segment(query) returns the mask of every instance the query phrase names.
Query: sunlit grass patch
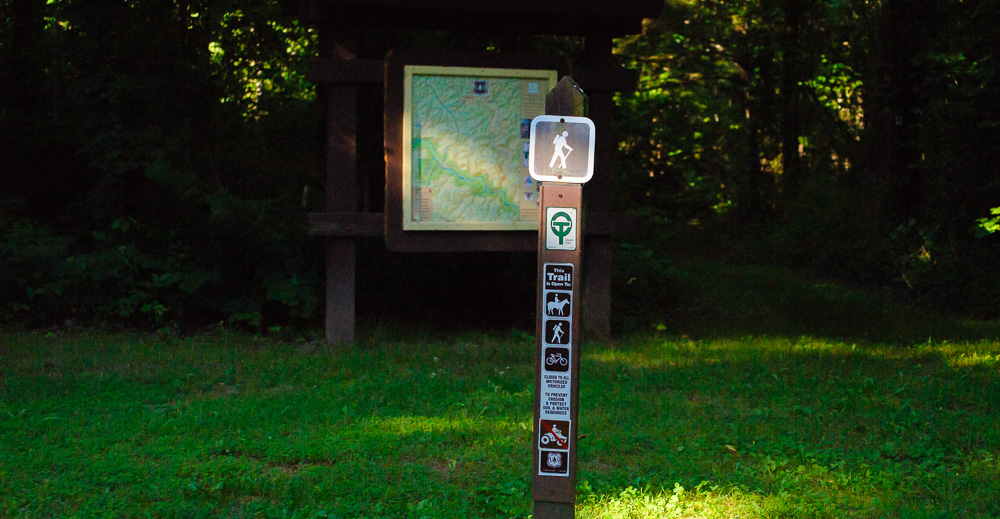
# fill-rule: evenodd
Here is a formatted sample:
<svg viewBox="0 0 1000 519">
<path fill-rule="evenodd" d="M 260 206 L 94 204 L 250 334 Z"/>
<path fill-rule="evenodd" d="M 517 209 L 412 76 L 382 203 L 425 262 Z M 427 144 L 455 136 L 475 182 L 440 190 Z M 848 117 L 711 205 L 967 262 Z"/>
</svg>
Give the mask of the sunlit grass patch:
<svg viewBox="0 0 1000 519">
<path fill-rule="evenodd" d="M 766 517 L 765 511 L 759 503 L 759 497 L 746 494 L 737 489 L 721 491 L 715 486 L 705 490 L 705 483 L 689 490 L 676 483 L 672 489 L 663 489 L 637 488 L 630 486 L 614 494 L 585 493 L 577 507 L 578 517 L 588 519 L 706 518 L 743 518 Z"/>
<path fill-rule="evenodd" d="M 1000 365 L 1000 350 L 996 343 L 978 342 L 979 343 L 945 344 L 936 349 L 945 358 L 948 365 L 953 368 L 972 367 L 992 368 L 997 369 Z"/>
</svg>

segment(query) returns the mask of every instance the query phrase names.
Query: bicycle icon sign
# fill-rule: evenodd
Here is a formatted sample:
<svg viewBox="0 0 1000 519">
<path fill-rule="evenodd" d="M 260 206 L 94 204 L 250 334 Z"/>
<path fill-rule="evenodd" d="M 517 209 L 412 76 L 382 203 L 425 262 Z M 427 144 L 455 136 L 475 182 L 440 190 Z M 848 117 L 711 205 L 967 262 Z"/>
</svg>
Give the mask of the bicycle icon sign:
<svg viewBox="0 0 1000 519">
<path fill-rule="evenodd" d="M 552 366 L 556 365 L 563 366 L 568 366 L 568 359 L 559 353 L 551 353 L 549 357 L 546 360 L 547 366 Z"/>
<path fill-rule="evenodd" d="M 569 371 L 569 348 L 553 347 L 546 347 L 544 353 L 544 370 L 552 372 L 565 372 Z"/>
</svg>

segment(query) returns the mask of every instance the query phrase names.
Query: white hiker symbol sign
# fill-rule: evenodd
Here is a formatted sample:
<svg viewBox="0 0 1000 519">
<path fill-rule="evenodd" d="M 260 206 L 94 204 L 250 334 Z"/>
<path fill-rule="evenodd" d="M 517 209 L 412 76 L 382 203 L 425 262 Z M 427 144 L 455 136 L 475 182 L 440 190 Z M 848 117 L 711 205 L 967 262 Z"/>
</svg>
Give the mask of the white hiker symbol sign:
<svg viewBox="0 0 1000 519">
<path fill-rule="evenodd" d="M 549 115 L 539 115 L 532 119 L 530 124 L 527 163 L 530 175 L 534 180 L 570 183 L 585 183 L 592 177 L 594 164 L 595 129 L 592 121 L 584 117 Z"/>
<path fill-rule="evenodd" d="M 560 134 L 557 134 L 553 141 L 555 148 L 551 159 L 549 165 L 550 168 L 554 167 L 557 159 L 561 160 L 558 168 L 562 169 L 566 169 L 566 160 L 568 156 L 574 149 L 567 144 L 568 131 L 564 131 Z"/>
</svg>

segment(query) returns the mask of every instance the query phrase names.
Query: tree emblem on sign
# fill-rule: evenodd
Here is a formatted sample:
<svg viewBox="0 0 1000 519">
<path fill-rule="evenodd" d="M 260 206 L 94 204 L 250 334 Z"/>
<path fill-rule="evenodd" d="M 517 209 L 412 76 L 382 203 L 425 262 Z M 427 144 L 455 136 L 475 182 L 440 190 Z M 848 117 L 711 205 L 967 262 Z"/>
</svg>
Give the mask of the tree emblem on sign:
<svg viewBox="0 0 1000 519">
<path fill-rule="evenodd" d="M 562 211 L 554 214 L 551 220 L 550 225 L 553 233 L 558 237 L 560 246 L 564 244 L 564 239 L 572 230 L 573 225 L 570 215 Z"/>
</svg>

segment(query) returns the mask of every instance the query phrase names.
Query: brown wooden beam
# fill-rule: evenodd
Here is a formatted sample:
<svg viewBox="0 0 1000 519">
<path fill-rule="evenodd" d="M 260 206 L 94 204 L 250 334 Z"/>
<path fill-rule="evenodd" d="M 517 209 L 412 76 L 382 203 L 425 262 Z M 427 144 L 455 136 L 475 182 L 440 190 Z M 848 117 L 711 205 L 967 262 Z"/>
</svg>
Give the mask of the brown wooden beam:
<svg viewBox="0 0 1000 519">
<path fill-rule="evenodd" d="M 384 236 L 384 215 L 380 213 L 309 213 L 307 222 L 308 234 L 314 236 L 346 237 L 371 236 Z"/>
<path fill-rule="evenodd" d="M 309 213 L 307 217 L 307 226 L 309 235 L 314 236 L 341 237 L 370 237 L 383 236 L 385 232 L 385 219 L 383 213 Z M 625 213 L 615 213 L 587 212 L 585 234 L 589 236 L 596 236 L 625 234 L 633 231 L 635 224 L 635 216 Z M 471 237 L 477 233 L 469 233 Z"/>
<path fill-rule="evenodd" d="M 599 235 L 588 238 L 584 254 L 584 281 L 582 303 L 583 321 L 588 328 L 602 338 L 609 339 L 611 335 L 611 292 L 612 244 L 610 235 Z M 589 115 L 598 130 L 595 148 L 595 175 L 587 185 L 588 195 L 587 211 L 597 213 L 612 213 L 613 190 L 612 173 L 614 152 L 616 145 L 614 134 L 614 111 L 613 90 L 597 89 L 587 91 L 590 101 Z M 605 33 L 596 33 L 585 36 L 585 66 L 591 70 L 610 70 L 618 67 L 612 52 L 612 38 Z M 588 226 L 594 224 L 588 220 Z"/>
<path fill-rule="evenodd" d="M 349 213 L 357 211 L 357 113 L 359 84 L 354 83 L 327 84 L 322 90 L 327 106 L 327 139 L 326 143 L 327 211 L 333 213 Z M 354 342 L 355 322 L 355 293 L 356 253 L 355 240 L 352 236 L 327 238 L 325 333 L 328 343 L 350 343 Z M 352 60 L 356 58 L 356 33 L 348 32 L 335 33 L 326 30 L 320 34 L 324 53 L 336 60 Z"/>
<path fill-rule="evenodd" d="M 308 61 L 307 77 L 311 81 L 323 84 L 382 84 L 384 80 L 384 60 L 366 59 L 354 59 L 348 60 L 315 58 Z"/>
<path fill-rule="evenodd" d="M 638 80 L 638 71 L 630 69 L 625 69 L 616 65 L 599 67 L 575 67 L 573 73 L 573 78 L 585 92 L 629 92 L 635 91 Z"/>
</svg>

